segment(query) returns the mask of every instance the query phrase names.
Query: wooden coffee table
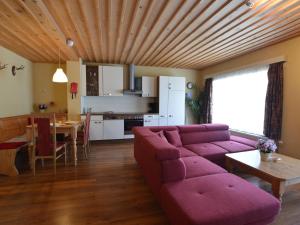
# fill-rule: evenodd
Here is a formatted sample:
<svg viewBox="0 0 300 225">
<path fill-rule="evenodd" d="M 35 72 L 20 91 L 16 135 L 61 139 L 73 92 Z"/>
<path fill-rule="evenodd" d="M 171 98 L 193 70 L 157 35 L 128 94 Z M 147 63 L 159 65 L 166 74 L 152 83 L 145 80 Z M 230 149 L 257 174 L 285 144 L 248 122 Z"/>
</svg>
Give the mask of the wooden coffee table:
<svg viewBox="0 0 300 225">
<path fill-rule="evenodd" d="M 276 153 L 272 153 L 272 158 L 280 158 L 280 160 L 261 161 L 261 159 L 259 150 L 252 150 L 254 151 L 249 151 L 237 153 L 232 153 L 226 154 L 226 166 L 230 172 L 235 167 L 250 174 L 258 177 L 272 184 L 272 189 L 273 193 L 277 198 L 281 199 L 284 193 L 287 186 L 295 184 L 300 183 L 300 160 L 280 154 Z"/>
</svg>

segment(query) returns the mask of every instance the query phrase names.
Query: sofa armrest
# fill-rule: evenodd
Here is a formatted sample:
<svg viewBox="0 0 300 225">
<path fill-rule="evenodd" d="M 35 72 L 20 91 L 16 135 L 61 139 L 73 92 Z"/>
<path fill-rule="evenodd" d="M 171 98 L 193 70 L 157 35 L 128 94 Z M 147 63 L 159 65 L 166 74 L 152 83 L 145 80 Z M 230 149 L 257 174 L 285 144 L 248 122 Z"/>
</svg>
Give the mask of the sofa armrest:
<svg viewBox="0 0 300 225">
<path fill-rule="evenodd" d="M 175 181 L 182 180 L 186 177 L 186 169 L 185 164 L 181 158 L 180 159 L 170 160 L 166 160 L 161 162 L 162 164 L 162 180 L 164 183 L 167 182 L 171 182 Z"/>
<path fill-rule="evenodd" d="M 136 138 L 137 137 L 144 137 L 157 135 L 155 133 L 151 131 L 148 127 L 134 127 L 132 130 L 132 131 Z"/>
</svg>

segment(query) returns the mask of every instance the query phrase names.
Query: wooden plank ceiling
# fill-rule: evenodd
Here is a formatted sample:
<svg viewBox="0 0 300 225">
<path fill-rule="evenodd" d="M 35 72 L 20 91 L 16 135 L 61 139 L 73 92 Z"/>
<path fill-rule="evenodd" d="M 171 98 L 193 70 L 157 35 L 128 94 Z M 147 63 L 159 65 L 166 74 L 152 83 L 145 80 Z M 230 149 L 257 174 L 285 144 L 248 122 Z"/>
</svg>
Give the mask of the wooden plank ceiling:
<svg viewBox="0 0 300 225">
<path fill-rule="evenodd" d="M 199 69 L 284 40 L 300 34 L 300 0 L 253 0 L 254 8 L 249 8 L 244 0 L 111 0 L 0 0 L 1 7 L 0 14 L 0 45 L 12 50 L 34 62 L 58 62 L 58 51 L 60 47 L 62 54 L 62 60 L 76 60 L 80 57 L 86 61 L 125 64 L 133 63 L 139 65 L 174 67 Z M 72 48 L 68 48 L 65 43 L 65 38 L 72 38 L 76 45 Z"/>
</svg>

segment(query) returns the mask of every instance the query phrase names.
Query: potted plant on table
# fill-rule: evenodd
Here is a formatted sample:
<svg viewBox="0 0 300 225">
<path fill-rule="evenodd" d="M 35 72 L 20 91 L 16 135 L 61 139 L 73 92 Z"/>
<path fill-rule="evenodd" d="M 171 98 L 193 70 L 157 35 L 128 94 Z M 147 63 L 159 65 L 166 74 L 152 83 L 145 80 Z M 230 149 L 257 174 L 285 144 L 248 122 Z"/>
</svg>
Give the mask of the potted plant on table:
<svg viewBox="0 0 300 225">
<path fill-rule="evenodd" d="M 270 139 L 259 139 L 258 142 L 257 147 L 260 151 L 261 158 L 263 161 L 267 161 L 271 159 L 272 157 L 272 153 L 277 151 L 277 146 L 274 140 Z"/>
</svg>

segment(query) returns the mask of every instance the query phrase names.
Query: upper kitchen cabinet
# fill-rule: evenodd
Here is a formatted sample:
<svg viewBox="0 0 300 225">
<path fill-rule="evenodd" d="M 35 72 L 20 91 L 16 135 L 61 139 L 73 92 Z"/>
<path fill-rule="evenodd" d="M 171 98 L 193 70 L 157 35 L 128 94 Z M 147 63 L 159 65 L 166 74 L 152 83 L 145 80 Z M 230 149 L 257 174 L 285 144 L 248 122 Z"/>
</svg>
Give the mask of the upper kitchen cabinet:
<svg viewBox="0 0 300 225">
<path fill-rule="evenodd" d="M 123 66 L 105 66 L 81 65 L 81 95 L 84 96 L 123 96 Z"/>
<path fill-rule="evenodd" d="M 123 66 L 103 66 L 103 95 L 106 96 L 123 96 Z"/>
<path fill-rule="evenodd" d="M 156 97 L 158 96 L 157 91 L 157 77 L 142 76 L 142 97 Z"/>
</svg>

